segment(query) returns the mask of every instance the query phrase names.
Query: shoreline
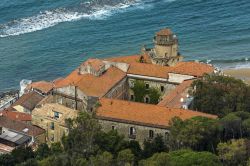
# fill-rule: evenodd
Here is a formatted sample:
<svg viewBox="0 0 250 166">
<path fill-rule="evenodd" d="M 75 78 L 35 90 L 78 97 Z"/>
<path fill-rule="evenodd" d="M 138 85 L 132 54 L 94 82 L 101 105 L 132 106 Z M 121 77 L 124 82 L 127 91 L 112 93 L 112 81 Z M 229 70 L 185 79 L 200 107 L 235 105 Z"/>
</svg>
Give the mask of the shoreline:
<svg viewBox="0 0 250 166">
<path fill-rule="evenodd" d="M 250 84 L 250 68 L 236 68 L 234 69 L 223 69 L 222 71 L 225 75 L 237 78 L 238 79 L 240 79 L 244 81 L 245 83 Z"/>
</svg>

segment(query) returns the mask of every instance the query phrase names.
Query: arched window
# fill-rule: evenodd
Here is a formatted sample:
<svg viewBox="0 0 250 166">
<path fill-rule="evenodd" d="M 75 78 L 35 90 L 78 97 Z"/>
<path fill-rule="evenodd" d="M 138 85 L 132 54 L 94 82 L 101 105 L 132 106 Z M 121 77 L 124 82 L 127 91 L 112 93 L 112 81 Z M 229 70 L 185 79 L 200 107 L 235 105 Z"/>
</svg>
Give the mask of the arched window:
<svg viewBox="0 0 250 166">
<path fill-rule="evenodd" d="M 132 93 L 130 96 L 130 100 L 133 101 L 134 101 L 134 95 Z"/>
<path fill-rule="evenodd" d="M 164 86 L 161 86 L 161 92 L 164 92 L 165 88 Z"/>
<path fill-rule="evenodd" d="M 153 130 L 149 130 L 149 138 L 152 138 L 150 139 L 154 138 L 154 131 Z"/>
<path fill-rule="evenodd" d="M 132 136 L 136 135 L 136 131 L 134 127 L 130 127 L 129 134 L 131 136 Z"/>
<path fill-rule="evenodd" d="M 144 101 L 146 103 L 150 103 L 150 99 L 149 96 L 145 96 Z"/>
<path fill-rule="evenodd" d="M 165 140 L 166 142 L 169 138 L 169 132 L 165 132 Z"/>
</svg>

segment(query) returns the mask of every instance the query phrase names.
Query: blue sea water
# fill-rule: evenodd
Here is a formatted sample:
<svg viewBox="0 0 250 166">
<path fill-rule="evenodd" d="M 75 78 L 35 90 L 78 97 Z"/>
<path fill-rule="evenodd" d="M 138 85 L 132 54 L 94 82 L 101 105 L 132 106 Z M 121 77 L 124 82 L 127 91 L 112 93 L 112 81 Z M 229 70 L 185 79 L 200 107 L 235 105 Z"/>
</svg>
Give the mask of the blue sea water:
<svg viewBox="0 0 250 166">
<path fill-rule="evenodd" d="M 160 29 L 165 27 L 169 27 L 177 34 L 180 44 L 180 51 L 184 55 L 186 60 L 196 60 L 209 61 L 222 67 L 250 67 L 248 60 L 250 56 L 250 0 L 10 0 L 1 0 L 0 7 L 0 91 L 4 91 L 18 87 L 20 79 L 43 80 L 52 80 L 56 78 L 65 76 L 83 61 L 90 57 L 106 57 L 135 54 L 139 52 L 141 46 L 146 45 L 151 46 L 154 33 Z"/>
</svg>

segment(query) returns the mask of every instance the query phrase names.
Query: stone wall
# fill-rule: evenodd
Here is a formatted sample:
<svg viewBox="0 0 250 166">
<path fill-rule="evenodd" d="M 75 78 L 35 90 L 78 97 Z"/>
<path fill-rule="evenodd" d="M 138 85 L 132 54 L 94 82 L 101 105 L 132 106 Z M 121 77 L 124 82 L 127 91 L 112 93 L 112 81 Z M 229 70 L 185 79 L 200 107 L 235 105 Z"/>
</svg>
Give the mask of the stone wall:
<svg viewBox="0 0 250 166">
<path fill-rule="evenodd" d="M 59 88 L 54 90 L 53 98 L 54 96 L 54 102 L 58 103 L 70 108 L 79 110 L 80 111 L 91 111 L 96 103 L 98 99 L 97 97 L 88 96 L 83 93 L 80 89 L 74 86 L 66 86 L 68 87 Z"/>
<path fill-rule="evenodd" d="M 166 142 L 166 137 L 168 136 L 169 130 L 161 128 L 151 127 L 147 127 L 147 126 L 131 124 L 105 120 L 99 120 L 100 125 L 101 123 L 102 129 L 103 131 L 107 132 L 113 129 L 117 130 L 119 134 L 124 135 L 125 139 L 130 140 L 135 140 L 139 142 L 141 146 L 142 145 L 143 145 L 144 140 L 151 140 L 159 134 L 163 136 L 163 137 Z M 135 136 L 130 136 L 130 129 L 132 126 L 135 130 Z M 153 131 L 153 138 L 151 137 L 150 139 L 149 134 L 150 130 Z"/>
<path fill-rule="evenodd" d="M 123 72 L 127 72 L 129 67 L 129 64 L 120 62 L 115 62 L 107 61 L 103 61 L 105 64 L 106 71 L 109 67 L 113 66 L 123 71 Z"/>
<path fill-rule="evenodd" d="M 104 97 L 118 99 L 127 100 L 128 98 L 128 87 L 127 78 L 125 78 L 122 80 L 115 86 L 110 90 L 109 91 Z"/>
<path fill-rule="evenodd" d="M 105 66 L 104 65 L 97 71 L 90 65 L 81 65 L 79 69 L 79 73 L 82 74 L 91 74 L 95 76 L 99 76 L 102 75 L 102 74 L 105 70 Z"/>
<path fill-rule="evenodd" d="M 43 134 L 36 136 L 34 142 L 35 140 L 35 143 L 39 144 L 46 143 L 46 133 L 43 133 Z"/>
<path fill-rule="evenodd" d="M 57 120 L 49 118 L 47 118 L 44 116 L 40 116 L 32 115 L 32 124 L 35 125 L 36 125 L 42 128 L 47 131 L 46 132 L 45 136 L 46 138 L 46 142 L 49 144 L 56 142 L 60 142 L 62 137 L 65 133 L 66 136 L 68 133 L 68 129 L 60 124 Z M 54 125 L 54 130 L 52 127 L 52 122 Z M 39 137 L 40 141 L 43 137 Z"/>
<path fill-rule="evenodd" d="M 171 91 L 176 87 L 176 84 L 171 84 L 167 82 L 160 81 L 148 80 L 144 80 L 132 78 L 128 78 L 129 90 L 129 99 L 132 97 L 130 96 L 134 94 L 132 89 L 136 80 L 143 81 L 144 83 L 149 85 L 149 88 L 154 88 L 158 90 L 161 94 L 163 96 L 164 94 L 168 94 Z"/>
<path fill-rule="evenodd" d="M 155 45 L 155 49 L 156 57 L 161 58 L 163 58 L 176 57 L 178 53 L 178 45 L 176 44 L 171 45 L 167 46 L 163 45 Z"/>
</svg>

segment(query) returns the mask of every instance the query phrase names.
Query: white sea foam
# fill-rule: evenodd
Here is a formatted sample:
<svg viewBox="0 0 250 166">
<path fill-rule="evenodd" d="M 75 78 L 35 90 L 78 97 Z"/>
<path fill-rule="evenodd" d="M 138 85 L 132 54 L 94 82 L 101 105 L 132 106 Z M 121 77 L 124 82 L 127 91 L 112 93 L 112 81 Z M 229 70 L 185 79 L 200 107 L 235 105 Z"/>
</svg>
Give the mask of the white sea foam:
<svg viewBox="0 0 250 166">
<path fill-rule="evenodd" d="M 248 62 L 244 63 L 239 64 L 241 63 L 239 63 L 234 66 L 235 69 L 241 69 L 246 68 L 250 68 L 250 63 Z"/>
<path fill-rule="evenodd" d="M 28 33 L 40 30 L 51 27 L 58 24 L 59 23 L 64 22 L 77 20 L 82 18 L 83 16 L 84 15 L 79 15 L 79 13 L 75 12 L 65 12 L 57 10 L 53 11 L 46 11 L 42 13 L 39 14 L 39 15 L 27 18 L 23 18 L 19 20 L 16 20 L 5 25 L 3 27 L 0 37 L 14 36 L 17 35 Z"/>
<path fill-rule="evenodd" d="M 239 69 L 250 68 L 250 62 L 248 61 L 244 61 L 246 62 L 237 62 L 227 63 L 223 64 L 225 63 L 219 64 L 221 63 L 215 65 L 219 67 L 222 69 Z"/>
<path fill-rule="evenodd" d="M 83 12 L 79 9 L 75 11 L 74 10 L 70 10 L 63 8 L 49 11 L 41 12 L 37 15 L 30 17 L 24 18 L 17 20 L 1 25 L 0 26 L 0 37 L 14 36 L 18 35 L 37 31 L 54 26 L 60 23 L 79 20 L 84 18 L 94 20 L 105 19 L 115 13 L 125 11 L 127 8 L 139 5 L 143 2 L 139 0 L 130 1 L 127 0 L 122 3 L 118 3 L 118 4 L 112 6 L 110 5 L 100 5 L 92 6 L 88 7 L 89 11 L 85 11 Z"/>
</svg>

